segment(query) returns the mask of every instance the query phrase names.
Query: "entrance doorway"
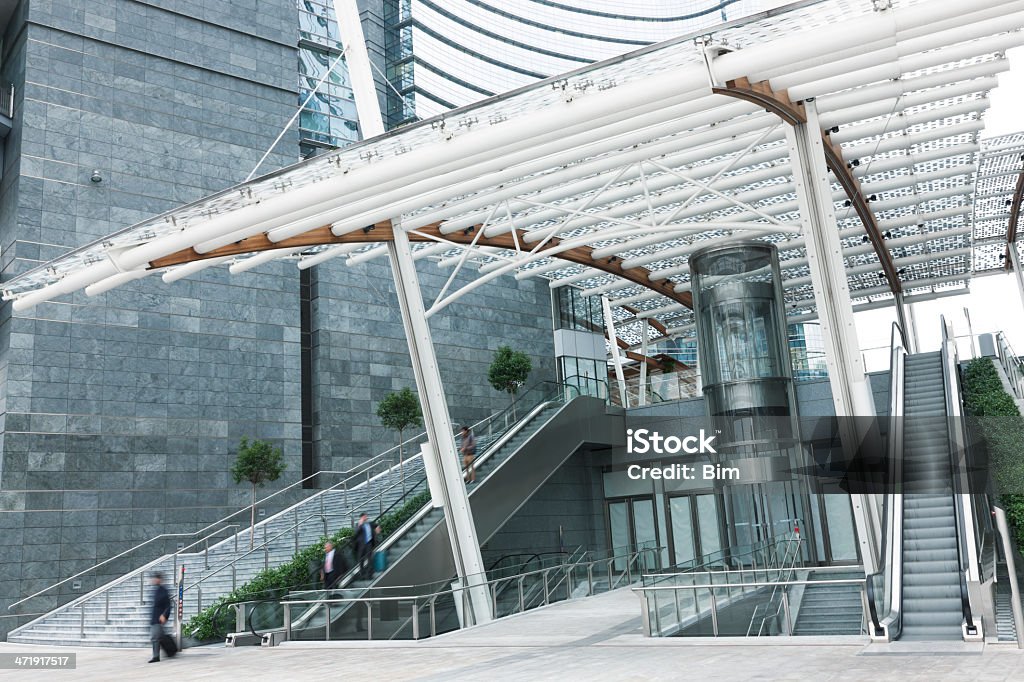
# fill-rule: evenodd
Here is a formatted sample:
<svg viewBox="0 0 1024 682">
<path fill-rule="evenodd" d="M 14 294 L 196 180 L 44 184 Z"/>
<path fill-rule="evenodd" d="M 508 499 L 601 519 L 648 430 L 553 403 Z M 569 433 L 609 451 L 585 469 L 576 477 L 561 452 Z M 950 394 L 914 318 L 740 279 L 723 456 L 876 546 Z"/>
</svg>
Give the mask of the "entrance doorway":
<svg viewBox="0 0 1024 682">
<path fill-rule="evenodd" d="M 659 546 L 658 537 L 658 529 L 653 496 L 640 496 L 613 499 L 606 502 L 606 515 L 608 520 L 609 544 L 615 557 L 640 548 L 655 548 Z M 620 557 L 615 560 L 615 570 L 625 570 L 625 559 Z M 654 558 L 645 555 L 643 560 L 647 562 Z"/>
<path fill-rule="evenodd" d="M 670 563 L 683 569 L 721 558 L 723 531 L 720 497 L 712 492 L 695 494 L 675 495 L 666 497 L 666 515 L 668 520 L 670 556 Z"/>
</svg>

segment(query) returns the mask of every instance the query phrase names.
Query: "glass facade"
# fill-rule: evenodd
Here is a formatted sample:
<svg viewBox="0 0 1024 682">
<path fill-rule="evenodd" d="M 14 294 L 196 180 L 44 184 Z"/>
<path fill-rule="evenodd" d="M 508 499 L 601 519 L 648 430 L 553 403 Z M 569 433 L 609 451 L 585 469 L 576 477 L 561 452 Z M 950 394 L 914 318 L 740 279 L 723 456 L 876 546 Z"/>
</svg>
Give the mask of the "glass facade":
<svg viewBox="0 0 1024 682">
<path fill-rule="evenodd" d="M 394 88 L 389 88 L 388 123 L 392 126 L 437 115 L 450 109 L 658 42 L 726 21 L 746 16 L 776 4 L 767 0 L 653 0 L 646 2 L 523 0 L 383 0 L 386 35 L 387 76 Z"/>
<path fill-rule="evenodd" d="M 304 158 L 314 154 L 317 148 L 330 148 L 347 145 L 360 139 L 354 96 L 345 59 L 341 58 L 317 90 L 317 85 L 342 53 L 342 46 L 331 0 L 298 0 L 299 28 L 298 73 L 298 105 L 305 103 L 299 116 L 300 150 Z M 315 88 L 316 94 L 306 102 Z"/>
</svg>

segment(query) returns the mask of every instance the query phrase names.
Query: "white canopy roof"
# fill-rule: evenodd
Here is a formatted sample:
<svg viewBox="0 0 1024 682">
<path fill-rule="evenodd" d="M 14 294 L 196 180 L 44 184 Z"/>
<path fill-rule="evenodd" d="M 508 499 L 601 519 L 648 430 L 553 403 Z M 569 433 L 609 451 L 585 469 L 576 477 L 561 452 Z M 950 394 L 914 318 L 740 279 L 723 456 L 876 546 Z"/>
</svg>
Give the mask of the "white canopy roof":
<svg viewBox="0 0 1024 682">
<path fill-rule="evenodd" d="M 314 158 L 122 230 L 10 280 L 2 292 L 19 310 L 82 289 L 91 296 L 160 270 L 169 282 L 208 266 L 229 263 L 234 274 L 279 257 L 294 260 L 301 269 L 338 256 L 353 265 L 387 254 L 378 242 L 399 228 L 418 241 L 416 256 L 436 260 L 439 267 L 478 271 L 473 283 L 440 295 L 435 310 L 499 274 L 541 278 L 611 298 L 620 337 L 638 345 L 642 335 L 690 335 L 688 253 L 715 241 L 754 237 L 778 244 L 791 320 L 812 319 L 815 314 L 783 121 L 756 103 L 711 90 L 757 90 L 793 103 L 814 98 L 822 126 L 863 197 L 854 196 L 835 179 L 834 199 L 855 308 L 889 306 L 893 293 L 879 257 L 889 259 L 907 301 L 964 291 L 971 276 L 972 240 L 1002 219 L 993 212 L 971 217 L 976 194 L 987 196 L 987 185 L 976 188 L 983 114 L 998 73 L 1008 69 L 1004 51 L 1024 42 L 1024 0 L 898 0 L 829 0 L 802 3 L 632 53 Z M 1000 172 L 996 159 L 986 155 L 981 172 L 987 183 Z M 885 246 L 878 248 L 866 230 L 876 229 Z M 974 259 L 989 264 L 987 253 L 978 245 Z M 857 201 L 869 208 L 867 227 Z"/>
</svg>

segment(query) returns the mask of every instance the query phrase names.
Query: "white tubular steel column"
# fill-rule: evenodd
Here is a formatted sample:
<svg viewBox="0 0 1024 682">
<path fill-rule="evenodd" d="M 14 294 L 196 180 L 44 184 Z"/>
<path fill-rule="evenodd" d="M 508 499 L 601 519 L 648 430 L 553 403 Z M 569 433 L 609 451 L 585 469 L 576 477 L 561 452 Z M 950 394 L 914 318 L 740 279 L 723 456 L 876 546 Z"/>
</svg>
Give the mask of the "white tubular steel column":
<svg viewBox="0 0 1024 682">
<path fill-rule="evenodd" d="M 895 301 L 897 306 L 897 310 L 902 311 L 903 315 L 898 318 L 905 335 L 907 346 L 907 353 L 914 354 L 918 352 L 918 335 L 916 325 L 916 321 L 911 304 L 906 302 L 902 292 L 895 295 Z"/>
<path fill-rule="evenodd" d="M 824 342 L 832 394 L 844 447 L 853 450 L 866 436 L 850 417 L 874 417 L 876 413 L 870 386 L 865 373 L 853 319 L 853 309 L 845 269 L 831 189 L 816 108 L 813 102 L 805 102 L 807 123 L 787 127 L 786 133 L 815 300 Z M 852 494 L 852 501 L 862 560 L 868 575 L 877 571 L 881 528 L 875 501 L 869 495 Z"/>
<path fill-rule="evenodd" d="M 470 587 L 468 603 L 472 613 L 464 615 L 464 624 L 478 624 L 491 620 L 491 610 L 482 557 L 453 435 L 453 430 L 409 240 L 396 218 L 394 222 L 394 241 L 388 243 L 388 251 L 422 409 L 424 424 L 430 446 L 424 453 L 424 466 L 432 483 L 431 493 L 443 508 L 459 581 Z M 360 124 L 364 139 L 383 133 L 384 128 L 355 0 L 333 0 L 344 46 Z"/>
<path fill-rule="evenodd" d="M 471 617 L 465 620 L 465 624 L 478 624 L 491 620 L 489 593 L 485 584 L 485 570 L 454 438 L 454 434 L 428 322 L 426 317 L 415 264 L 407 234 L 396 227 L 393 241 L 388 243 L 389 254 L 423 413 L 423 420 L 431 448 L 424 452 L 424 468 L 433 471 L 429 479 L 439 483 L 431 492 L 435 498 L 439 497 L 443 507 L 457 572 L 460 581 L 469 586 Z"/>
<path fill-rule="evenodd" d="M 352 85 L 360 130 L 364 140 L 382 134 L 385 130 L 376 91 L 376 85 L 374 81 L 356 0 L 333 0 L 334 9 L 345 54 L 345 59 Z"/>
<path fill-rule="evenodd" d="M 601 297 L 608 341 L 610 345 L 613 363 L 620 395 L 621 405 L 625 408 L 629 408 L 628 398 L 622 365 L 621 357 L 617 343 L 617 338 L 614 326 L 614 321 L 609 301 L 606 296 Z"/>
<path fill-rule="evenodd" d="M 641 328 L 642 333 L 641 348 L 641 353 L 643 356 L 643 360 L 640 365 L 640 369 L 638 398 L 639 406 L 645 406 L 647 403 L 647 380 L 648 372 L 647 368 L 648 348 L 648 330 L 645 323 Z"/>
</svg>

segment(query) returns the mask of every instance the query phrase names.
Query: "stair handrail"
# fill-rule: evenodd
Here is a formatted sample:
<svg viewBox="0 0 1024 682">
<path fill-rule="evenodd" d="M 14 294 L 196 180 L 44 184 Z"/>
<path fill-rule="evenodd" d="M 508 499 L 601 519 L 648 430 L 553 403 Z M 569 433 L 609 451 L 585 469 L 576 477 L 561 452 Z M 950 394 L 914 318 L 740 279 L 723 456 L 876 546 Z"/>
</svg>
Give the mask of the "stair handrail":
<svg viewBox="0 0 1024 682">
<path fill-rule="evenodd" d="M 316 598 L 297 600 L 275 600 L 285 611 L 284 617 L 286 640 L 289 638 L 292 627 L 287 624 L 294 622 L 289 613 L 292 607 L 306 607 L 302 613 L 310 613 L 328 604 L 342 604 L 346 605 L 379 602 L 425 602 L 436 601 L 439 597 L 450 595 L 456 600 L 456 595 L 482 586 L 476 584 L 468 585 L 452 586 L 450 581 L 444 581 L 444 585 L 438 589 L 438 583 L 428 583 L 421 585 L 402 586 L 403 589 L 411 590 L 412 594 L 398 594 L 391 596 L 367 596 Z M 665 547 L 631 547 L 625 554 L 604 558 L 589 558 L 590 552 L 585 553 L 575 567 L 584 566 L 591 567 L 624 558 L 628 565 L 632 565 L 638 557 L 648 552 L 661 552 Z M 487 587 L 493 582 L 504 581 L 542 574 L 554 570 L 551 567 L 527 571 L 518 575 L 487 580 L 486 576 L 482 587 Z M 251 611 L 246 624 L 252 634 L 258 634 L 251 627 Z M 274 600 L 250 600 L 255 603 L 266 603 Z M 487 594 L 491 595 L 491 590 L 487 589 Z M 261 634 L 266 636 L 269 632 Z M 238 602 L 244 604 L 250 602 Z"/>
<path fill-rule="evenodd" d="M 96 569 L 125 556 L 143 547 L 159 540 L 174 538 L 193 537 L 223 523 L 241 513 L 249 510 L 254 504 L 249 504 L 235 512 L 196 531 L 184 533 L 166 533 L 155 536 L 118 554 L 51 585 L 9 605 L 8 610 L 77 578 L 81 577 Z M 255 502 L 255 506 L 298 485 L 310 479 L 323 474 L 343 474 L 353 470 L 346 471 L 319 471 L 298 481 Z M 189 546 L 192 547 L 206 539 L 220 533 L 224 529 L 218 529 Z M 172 554 L 164 554 L 156 560 L 161 560 Z M 181 554 L 183 550 L 179 550 L 173 554 Z M 271 519 L 267 519 L 260 523 L 265 523 Z M 135 573 L 134 569 L 128 573 Z"/>
<path fill-rule="evenodd" d="M 974 622 L 969 583 L 979 583 L 979 543 L 977 522 L 969 492 L 962 478 L 968 474 L 967 441 L 960 399 L 961 395 L 958 354 L 951 322 L 940 316 L 942 331 L 941 355 L 945 394 L 947 421 L 950 445 L 950 467 L 956 516 L 958 567 L 960 578 L 961 605 L 964 621 L 964 634 L 972 636 L 981 634 L 980 627 Z"/>
<path fill-rule="evenodd" d="M 997 504 L 993 504 L 992 511 L 1001 541 L 1001 548 L 1005 563 L 1011 595 L 1011 611 L 1014 622 L 1017 647 L 1024 650 L 1024 611 L 1022 611 L 1020 589 L 1016 569 L 1013 545 L 1010 539 L 1010 531 L 1007 521 L 1005 511 Z"/>
<path fill-rule="evenodd" d="M 379 465 L 390 461 L 391 454 L 427 435 L 424 431 L 346 470 L 320 470 L 235 511 L 199 530 L 187 533 L 160 534 L 9 605 L 8 610 L 48 592 L 55 588 L 74 580 L 156 541 L 178 537 L 189 538 L 214 528 L 262 503 L 321 475 L 340 475 L 347 476 L 343 480 L 304 499 L 259 522 L 256 526 L 264 526 L 294 508 L 311 502 L 357 478 L 362 478 Z M 220 534 L 226 527 L 221 527 L 214 530 L 189 545 L 170 554 L 164 554 L 136 569 L 130 570 L 123 575 L 43 614 L 43 616 L 78 605 L 98 596 L 122 583 L 126 579 L 157 565 L 172 556 L 176 571 L 177 558 L 191 549 Z M 473 429 L 509 409 L 504 408 L 471 425 Z M 400 462 L 399 466 L 417 459 L 418 453 Z M 395 464 L 379 472 L 378 476 L 394 468 Z M 244 532 L 237 523 L 227 527 L 239 527 L 238 535 Z M 376 500 L 378 495 L 367 501 Z M 404 471 L 401 483 L 404 484 Z"/>
<path fill-rule="evenodd" d="M 887 439 L 888 481 L 883 497 L 883 520 L 884 528 L 881 570 L 866 576 L 865 589 L 871 638 L 883 641 L 891 641 L 899 637 L 902 627 L 902 591 L 903 569 L 902 562 L 904 509 L 902 472 L 904 440 L 903 434 L 905 395 L 905 366 L 908 353 L 906 335 L 897 321 L 892 323 L 890 338 L 890 396 L 889 425 Z M 880 603 L 875 591 L 875 580 L 881 580 L 883 588 Z M 882 613 L 877 612 L 880 604 Z"/>
<path fill-rule="evenodd" d="M 779 580 L 792 580 L 797 560 L 799 556 L 802 539 L 799 533 L 794 533 L 784 539 L 786 544 L 784 553 L 778 569 Z M 779 586 L 774 586 L 767 602 L 762 610 L 762 618 L 757 633 L 757 637 L 761 635 L 769 619 L 778 617 L 783 608 L 785 601 L 781 599 L 774 615 L 768 612 L 774 602 Z M 747 636 L 750 636 L 753 629 L 753 625 L 759 610 L 755 608 L 748 626 Z M 789 577 L 783 578 L 783 573 L 788 573 Z M 790 558 L 790 549 L 794 550 Z"/>
<path fill-rule="evenodd" d="M 479 467 L 546 408 L 553 404 L 558 404 L 558 398 L 563 396 L 556 396 L 555 400 L 545 399 L 530 409 L 526 415 L 512 424 L 497 440 L 490 444 L 485 452 L 474 461 L 474 466 Z M 416 512 L 399 527 L 385 538 L 378 551 L 386 551 L 406 533 L 435 508 L 432 504 L 428 503 Z M 360 571 L 359 566 L 354 566 L 336 582 L 336 589 L 342 589 L 353 581 Z M 299 615 L 297 624 L 301 626 L 301 620 L 310 618 L 316 609 L 311 607 Z M 564 384 L 555 383 L 557 389 L 560 394 L 568 388 Z M 426 475 L 414 485 L 426 480 Z M 468 493 L 474 493 L 475 489 Z"/>
<path fill-rule="evenodd" d="M 1024 362 L 1016 353 L 1004 331 L 999 331 L 996 335 L 996 346 L 997 356 L 1017 400 L 1024 399 L 1024 387 L 1022 383 L 1024 379 Z"/>
</svg>

